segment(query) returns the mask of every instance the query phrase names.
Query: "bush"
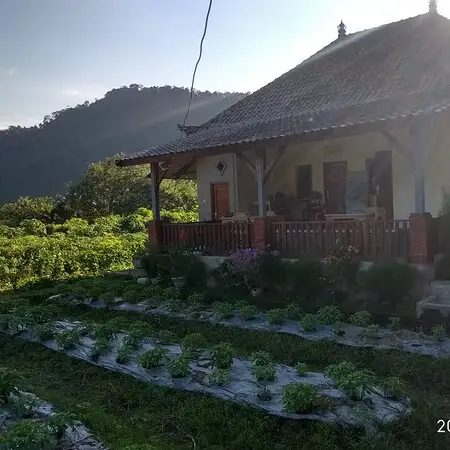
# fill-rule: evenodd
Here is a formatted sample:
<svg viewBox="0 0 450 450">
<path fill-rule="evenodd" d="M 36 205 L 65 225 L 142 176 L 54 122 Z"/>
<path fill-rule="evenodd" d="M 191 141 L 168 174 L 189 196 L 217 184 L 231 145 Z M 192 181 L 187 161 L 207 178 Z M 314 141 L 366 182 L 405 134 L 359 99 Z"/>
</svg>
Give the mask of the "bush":
<svg viewBox="0 0 450 450">
<path fill-rule="evenodd" d="M 136 214 L 131 214 L 126 216 L 121 220 L 120 225 L 120 229 L 124 232 L 129 233 L 146 232 L 146 219 L 142 215 Z"/>
<path fill-rule="evenodd" d="M 185 336 L 181 342 L 181 346 L 183 353 L 185 353 L 191 357 L 197 357 L 201 349 L 206 346 L 206 340 L 202 334 L 198 333 L 192 333 Z"/>
<path fill-rule="evenodd" d="M 244 320 L 249 320 L 253 318 L 257 313 L 257 308 L 253 305 L 245 305 L 240 308 L 239 311 L 241 315 Z"/>
<path fill-rule="evenodd" d="M 369 302 L 369 308 L 374 311 L 389 314 L 408 311 L 415 305 L 408 303 L 405 305 L 411 298 L 416 279 L 419 275 L 416 269 L 412 266 L 408 264 L 394 263 L 384 263 L 382 264 L 374 264 L 365 272 L 361 272 L 360 279 L 361 285 Z"/>
<path fill-rule="evenodd" d="M 308 371 L 308 367 L 306 363 L 299 362 L 295 365 L 295 369 L 297 373 L 297 375 L 302 377 L 306 376 Z"/>
<path fill-rule="evenodd" d="M 53 199 L 49 197 L 39 197 L 35 198 L 27 197 L 19 197 L 15 202 L 3 204 L 0 208 L 0 220 L 11 226 L 16 227 L 24 220 L 29 219 L 36 219 L 47 223 L 51 218 L 53 209 L 55 204 Z"/>
<path fill-rule="evenodd" d="M 268 364 L 266 365 L 254 365 L 252 369 L 252 372 L 257 381 L 266 383 L 275 381 L 276 375 L 276 369 L 274 365 L 272 364 Z"/>
<path fill-rule="evenodd" d="M 365 369 L 361 370 L 357 369 L 352 363 L 344 361 L 341 363 L 332 365 L 326 368 L 325 374 L 334 381 L 339 388 L 341 388 L 348 397 L 355 400 L 362 400 L 366 393 L 372 392 L 375 379 L 374 374 L 370 371 Z"/>
<path fill-rule="evenodd" d="M 213 347 L 210 352 L 210 356 L 212 364 L 215 368 L 220 369 L 229 369 L 232 365 L 234 353 L 234 349 L 232 348 L 231 344 L 227 343 L 220 343 Z"/>
<path fill-rule="evenodd" d="M 267 315 L 268 323 L 278 325 L 283 323 L 283 322 L 286 318 L 286 311 L 282 309 L 276 308 L 268 311 Z"/>
<path fill-rule="evenodd" d="M 23 229 L 25 234 L 30 235 L 41 236 L 45 236 L 47 233 L 47 229 L 45 224 L 37 219 L 25 219 L 20 223 L 20 227 Z"/>
<path fill-rule="evenodd" d="M 254 366 L 262 366 L 269 365 L 273 363 L 273 359 L 271 355 L 268 352 L 264 351 L 259 351 L 252 353 L 250 356 L 250 360 Z"/>
<path fill-rule="evenodd" d="M 183 378 L 189 375 L 189 359 L 182 355 L 177 358 L 170 360 L 168 364 L 168 370 L 173 378 Z"/>
<path fill-rule="evenodd" d="M 210 386 L 222 386 L 227 384 L 231 382 L 230 370 L 228 369 L 214 369 L 212 372 L 205 377 L 205 383 Z"/>
<path fill-rule="evenodd" d="M 293 303 L 292 303 L 285 307 L 285 315 L 287 319 L 294 320 L 300 320 L 303 315 L 304 315 L 304 311 L 297 305 Z"/>
<path fill-rule="evenodd" d="M 263 253 L 258 256 L 258 262 L 257 264 L 259 272 L 259 278 L 261 281 L 261 286 L 264 291 L 272 291 L 285 287 L 287 280 L 287 264 L 280 257 L 270 253 Z"/>
<path fill-rule="evenodd" d="M 365 327 L 369 326 L 372 322 L 372 316 L 369 312 L 365 311 L 358 311 L 350 317 L 350 323 L 353 325 L 361 327 Z"/>
<path fill-rule="evenodd" d="M 319 397 L 317 388 L 308 384 L 298 383 L 292 383 L 283 387 L 282 394 L 284 406 L 287 412 L 300 414 L 309 412 L 314 410 L 322 404 L 318 401 Z"/>
<path fill-rule="evenodd" d="M 288 279 L 288 283 L 294 293 L 306 300 L 316 300 L 322 296 L 325 290 L 326 285 L 324 279 L 324 270 L 323 265 L 320 261 L 312 260 L 299 260 L 287 265 Z"/>
<path fill-rule="evenodd" d="M 343 315 L 339 309 L 335 306 L 324 306 L 318 311 L 316 315 L 318 320 L 323 324 L 327 325 L 331 325 L 337 322 L 341 322 L 343 318 Z"/>
<path fill-rule="evenodd" d="M 318 320 L 316 315 L 312 314 L 305 314 L 302 318 L 300 322 L 302 326 L 303 330 L 307 332 L 316 331 L 319 325 L 319 320 Z"/>
<path fill-rule="evenodd" d="M 141 354 L 138 359 L 140 363 L 144 369 L 150 369 L 155 368 L 163 364 L 164 359 L 165 359 L 169 349 L 163 347 L 159 347 L 154 349 L 149 350 Z"/>
</svg>

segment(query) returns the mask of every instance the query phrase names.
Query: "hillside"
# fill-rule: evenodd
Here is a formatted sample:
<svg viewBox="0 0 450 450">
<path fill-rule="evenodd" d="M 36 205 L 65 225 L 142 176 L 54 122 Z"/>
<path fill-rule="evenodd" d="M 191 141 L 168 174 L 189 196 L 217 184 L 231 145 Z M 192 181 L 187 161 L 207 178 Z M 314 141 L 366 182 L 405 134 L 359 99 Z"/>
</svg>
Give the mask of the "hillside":
<svg viewBox="0 0 450 450">
<path fill-rule="evenodd" d="M 176 124 L 183 121 L 189 98 L 189 90 L 170 86 L 145 88 L 137 85 L 110 90 L 102 99 L 62 110 L 45 117 L 43 122 L 38 126 L 28 128 L 14 127 L 0 131 L 0 203 L 13 200 L 19 196 L 30 196 L 53 195 L 62 192 L 66 183 L 77 179 L 90 162 L 101 160 L 117 153 L 127 153 L 158 144 L 178 137 L 179 133 Z M 194 125 L 202 123 L 243 97 L 241 93 L 198 92 L 194 94 L 191 110 L 187 124 Z"/>
</svg>

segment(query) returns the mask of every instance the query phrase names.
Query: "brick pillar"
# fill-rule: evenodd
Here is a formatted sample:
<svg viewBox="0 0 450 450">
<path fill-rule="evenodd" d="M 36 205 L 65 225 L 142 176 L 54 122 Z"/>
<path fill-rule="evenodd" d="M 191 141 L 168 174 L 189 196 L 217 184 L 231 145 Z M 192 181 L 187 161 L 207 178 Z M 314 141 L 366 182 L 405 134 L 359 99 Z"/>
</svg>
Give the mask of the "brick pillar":
<svg viewBox="0 0 450 450">
<path fill-rule="evenodd" d="M 434 253 L 433 242 L 434 242 L 432 217 L 430 213 L 412 213 L 409 218 L 410 222 L 409 254 L 411 263 L 424 264 L 432 263 L 434 258 Z"/>
<path fill-rule="evenodd" d="M 265 251 L 271 243 L 271 228 L 272 222 L 276 220 L 276 218 L 269 216 L 264 217 L 255 217 L 253 224 L 253 228 L 254 248 L 259 251 Z"/>
<path fill-rule="evenodd" d="M 152 220 L 148 222 L 148 229 L 149 247 L 151 248 L 158 249 L 161 247 L 162 243 L 162 224 L 160 220 Z"/>
</svg>

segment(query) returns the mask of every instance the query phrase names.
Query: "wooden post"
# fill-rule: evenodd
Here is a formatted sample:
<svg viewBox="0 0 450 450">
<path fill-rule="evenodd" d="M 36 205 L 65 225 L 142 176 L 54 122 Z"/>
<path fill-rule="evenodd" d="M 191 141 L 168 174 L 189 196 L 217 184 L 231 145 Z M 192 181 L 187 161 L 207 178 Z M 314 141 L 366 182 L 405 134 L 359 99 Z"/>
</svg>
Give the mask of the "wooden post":
<svg viewBox="0 0 450 450">
<path fill-rule="evenodd" d="M 266 214 L 265 195 L 264 185 L 265 171 L 265 149 L 257 149 L 255 152 L 255 169 L 257 182 L 258 202 L 258 216 L 263 218 Z"/>
<path fill-rule="evenodd" d="M 152 199 L 153 221 L 160 221 L 160 215 L 159 192 L 159 181 L 160 173 L 159 164 L 156 162 L 151 163 L 151 191 Z"/>
<path fill-rule="evenodd" d="M 412 146 L 414 161 L 415 198 L 415 213 L 425 213 L 425 175 L 423 149 L 423 124 L 417 120 L 411 127 Z"/>
</svg>

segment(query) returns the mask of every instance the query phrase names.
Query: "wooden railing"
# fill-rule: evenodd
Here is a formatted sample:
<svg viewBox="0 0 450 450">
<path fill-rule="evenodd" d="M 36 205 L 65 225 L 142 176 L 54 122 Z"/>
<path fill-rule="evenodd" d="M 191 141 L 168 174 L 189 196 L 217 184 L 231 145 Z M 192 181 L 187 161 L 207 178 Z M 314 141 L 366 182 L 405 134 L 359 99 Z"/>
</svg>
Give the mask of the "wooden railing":
<svg viewBox="0 0 450 450">
<path fill-rule="evenodd" d="M 389 259 L 401 258 L 407 260 L 409 253 L 409 220 L 392 220 L 390 221 L 365 221 L 343 222 L 276 222 L 272 224 L 272 237 L 271 248 L 278 250 L 282 254 L 288 256 L 300 256 L 323 257 L 329 255 L 332 250 L 342 246 L 352 246 L 357 249 L 361 258 L 366 260 Z"/>
<path fill-rule="evenodd" d="M 242 248 L 249 248 L 253 246 L 253 224 L 247 223 L 199 223 L 173 224 L 163 223 L 161 226 L 161 242 L 163 246 L 172 245 L 186 245 L 193 249 L 214 255 L 228 255 L 231 251 Z"/>
</svg>

